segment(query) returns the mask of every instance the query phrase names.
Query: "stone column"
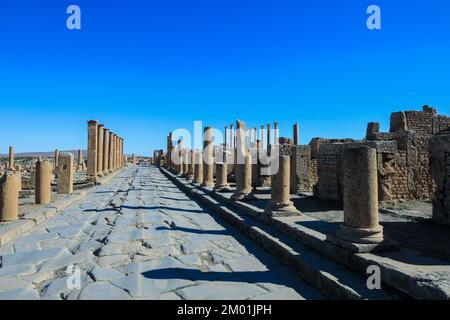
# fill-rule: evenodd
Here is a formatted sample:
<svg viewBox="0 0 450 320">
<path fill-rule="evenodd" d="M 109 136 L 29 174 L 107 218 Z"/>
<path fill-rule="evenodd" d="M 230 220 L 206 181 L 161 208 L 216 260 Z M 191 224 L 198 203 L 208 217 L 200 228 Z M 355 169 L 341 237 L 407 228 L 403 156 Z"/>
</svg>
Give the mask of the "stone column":
<svg viewBox="0 0 450 320">
<path fill-rule="evenodd" d="M 61 153 L 59 159 L 58 173 L 57 184 L 57 189 L 59 194 L 71 194 L 73 191 L 73 154 L 69 153 Z"/>
<path fill-rule="evenodd" d="M 0 222 L 7 222 L 14 221 L 18 219 L 19 211 L 18 203 L 20 186 L 21 177 L 20 172 L 15 172 L 12 170 L 7 170 L 4 175 L 0 179 Z"/>
<path fill-rule="evenodd" d="M 255 142 L 254 143 L 252 151 L 252 179 L 252 186 L 256 188 L 258 186 L 260 177 L 260 160 L 258 152 L 260 150 L 261 146 L 261 141 L 257 139 L 253 141 Z"/>
<path fill-rule="evenodd" d="M 35 204 L 49 204 L 51 201 L 51 196 L 52 188 L 51 190 L 52 172 L 52 165 L 49 161 L 40 159 L 36 162 L 35 171 Z"/>
<path fill-rule="evenodd" d="M 278 122 L 274 122 L 274 145 L 278 145 L 279 143 L 279 133 Z"/>
<path fill-rule="evenodd" d="M 260 133 L 259 135 L 261 143 L 261 148 L 265 148 L 265 142 L 264 135 L 265 129 L 264 125 L 261 125 L 260 129 Z"/>
<path fill-rule="evenodd" d="M 100 124 L 98 126 L 98 133 L 97 138 L 98 136 L 97 149 L 97 176 L 102 178 L 103 174 L 103 147 L 104 129 L 104 125 Z"/>
<path fill-rule="evenodd" d="M 120 147 L 121 145 L 120 152 L 120 165 L 122 169 L 124 166 L 124 140 L 122 137 L 120 140 Z"/>
<path fill-rule="evenodd" d="M 183 172 L 184 177 L 187 177 L 189 174 L 189 151 L 188 149 L 184 149 L 183 152 L 183 159 L 184 163 Z"/>
<path fill-rule="evenodd" d="M 193 183 L 197 184 L 201 184 L 203 181 L 203 160 L 202 151 L 200 150 L 196 150 L 195 153 L 194 175 L 194 178 Z"/>
<path fill-rule="evenodd" d="M 279 154 L 278 159 L 279 160 L 278 167 L 278 171 L 272 176 L 271 193 L 271 198 L 265 210 L 265 213 L 271 216 L 286 216 L 299 215 L 300 213 L 293 205 L 293 204 L 290 200 L 290 160 L 292 149 L 292 142 L 287 138 L 279 138 L 279 144 L 273 146 L 274 152 Z"/>
<path fill-rule="evenodd" d="M 113 170 L 116 171 L 117 169 L 117 134 L 114 134 L 113 139 Z"/>
<path fill-rule="evenodd" d="M 195 164 L 195 159 L 196 155 L 195 150 L 190 150 L 190 160 L 188 174 L 186 179 L 188 180 L 192 180 L 194 179 L 194 175 L 195 169 L 194 170 Z"/>
<path fill-rule="evenodd" d="M 117 170 L 118 168 L 118 135 L 115 135 L 114 140 L 114 170 Z"/>
<path fill-rule="evenodd" d="M 234 125 L 232 124 L 230 124 L 230 140 L 229 144 L 230 148 L 234 148 L 235 147 L 234 144 Z"/>
<path fill-rule="evenodd" d="M 227 181 L 228 171 L 226 160 L 227 158 L 226 150 L 227 150 L 226 144 L 224 144 L 219 150 L 223 155 L 223 160 L 221 161 L 217 161 L 216 164 L 216 181 L 214 189 L 214 191 L 219 192 L 231 191 L 230 190 L 230 186 Z"/>
<path fill-rule="evenodd" d="M 205 127 L 204 131 L 203 144 L 203 151 L 204 155 L 203 162 L 203 180 L 202 187 L 213 187 L 214 185 L 213 177 L 214 172 L 213 161 L 214 161 L 213 156 L 213 127 Z"/>
<path fill-rule="evenodd" d="M 81 149 L 79 149 L 78 152 L 77 163 L 78 165 L 82 165 L 84 160 L 83 155 L 83 153 Z"/>
<path fill-rule="evenodd" d="M 379 223 L 378 198 L 377 165 L 377 159 L 376 150 L 367 146 L 358 146 L 344 149 L 342 156 L 343 164 L 344 221 L 336 235 L 339 238 L 352 243 L 369 244 L 376 244 L 380 243 L 384 240 L 382 227 Z"/>
<path fill-rule="evenodd" d="M 236 127 L 236 163 L 235 167 L 236 185 L 236 190 L 231 197 L 232 200 L 250 200 L 254 198 L 252 194 L 251 161 L 251 156 L 248 149 L 246 138 L 246 134 L 247 130 L 246 126 L 244 122 L 238 120 Z"/>
<path fill-rule="evenodd" d="M 293 142 L 294 146 L 300 145 L 299 144 L 299 127 L 298 123 L 295 123 L 293 127 Z"/>
<path fill-rule="evenodd" d="M 271 144 L 271 129 L 270 124 L 267 124 L 267 149 L 269 153 L 270 148 L 269 147 Z"/>
<path fill-rule="evenodd" d="M 103 148 L 103 173 L 104 175 L 108 175 L 109 173 L 109 139 L 110 135 L 109 133 L 109 129 L 105 128 L 104 129 Z"/>
<path fill-rule="evenodd" d="M 54 153 L 54 161 L 55 169 L 59 168 L 58 167 L 58 163 L 60 151 L 57 148 Z"/>
<path fill-rule="evenodd" d="M 178 162 L 179 162 L 176 166 L 177 170 L 177 174 L 181 176 L 181 174 L 182 176 L 184 171 L 183 160 L 183 142 L 180 138 L 177 143 L 177 148 Z"/>
<path fill-rule="evenodd" d="M 14 163 L 14 148 L 15 147 L 11 146 L 9 148 L 9 154 L 8 169 L 13 170 L 15 170 Z"/>
<path fill-rule="evenodd" d="M 228 137 L 229 133 L 228 126 L 225 126 L 225 130 L 224 141 L 225 146 L 228 146 Z"/>
<path fill-rule="evenodd" d="M 87 175 L 89 181 L 96 181 L 97 177 L 97 152 L 98 136 L 97 138 L 98 132 L 98 121 L 94 120 L 90 120 L 88 123 L 88 146 L 87 151 L 88 155 L 87 164 Z M 59 169 L 59 162 L 58 167 Z"/>
<path fill-rule="evenodd" d="M 108 164 L 108 168 L 110 173 L 114 171 L 113 166 L 113 152 L 114 145 L 113 147 L 114 141 L 114 133 L 110 131 L 109 136 L 109 150 L 108 159 L 109 157 Z"/>
</svg>

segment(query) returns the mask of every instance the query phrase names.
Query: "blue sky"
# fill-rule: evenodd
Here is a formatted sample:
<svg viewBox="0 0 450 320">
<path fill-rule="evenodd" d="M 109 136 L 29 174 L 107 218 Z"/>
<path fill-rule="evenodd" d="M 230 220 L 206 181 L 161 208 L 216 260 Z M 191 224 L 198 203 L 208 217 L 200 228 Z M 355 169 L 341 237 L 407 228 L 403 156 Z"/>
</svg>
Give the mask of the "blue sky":
<svg viewBox="0 0 450 320">
<path fill-rule="evenodd" d="M 440 113 L 450 114 L 450 0 L 348 0 L 344 1 L 258 0 L 73 0 L 69 1 L 1 0 L 0 5 L 0 96 L 1 124 L 0 153 L 6 153 L 9 145 L 13 144 L 17 152 L 86 148 L 86 123 L 87 119 L 97 119 L 126 139 L 126 151 L 149 155 L 156 148 L 165 148 L 167 131 L 178 128 L 192 128 L 194 120 L 202 120 L 204 124 L 221 128 L 239 118 L 254 126 L 278 120 L 281 136 L 292 136 L 292 123 L 299 122 L 301 143 L 308 143 L 313 136 L 363 138 L 367 121 L 380 121 L 383 130 L 388 130 L 390 112 L 406 109 L 420 109 L 423 104 L 435 105 Z M 66 28 L 66 8 L 72 4 L 80 5 L 82 15 L 82 31 L 71 31 Z M 382 30 L 371 31 L 366 28 L 366 8 L 371 4 L 380 5 L 382 12 Z"/>
</svg>

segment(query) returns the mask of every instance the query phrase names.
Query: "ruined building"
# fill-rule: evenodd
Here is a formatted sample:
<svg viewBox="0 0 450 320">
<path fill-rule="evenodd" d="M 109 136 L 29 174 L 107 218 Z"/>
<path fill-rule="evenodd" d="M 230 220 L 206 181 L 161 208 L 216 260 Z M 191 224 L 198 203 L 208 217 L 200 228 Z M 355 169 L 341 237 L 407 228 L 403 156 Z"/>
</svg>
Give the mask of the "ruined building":
<svg viewBox="0 0 450 320">
<path fill-rule="evenodd" d="M 430 160 L 429 139 L 450 127 L 450 117 L 437 114 L 436 109 L 424 106 L 422 111 L 404 111 L 391 113 L 389 132 L 380 132 L 379 123 L 373 122 L 369 123 L 367 127 L 366 139 L 355 143 L 364 144 L 376 149 L 377 153 L 378 170 L 379 200 L 386 203 L 395 202 L 401 200 L 425 200 L 432 199 L 436 185 L 430 174 Z M 313 150 L 311 153 L 312 161 L 317 161 L 317 169 L 318 181 L 314 188 L 314 195 L 321 199 L 338 201 L 342 201 L 342 176 L 341 157 L 343 150 L 352 145 L 347 142 L 340 142 L 330 143 L 322 143 L 317 149 L 317 160 L 313 159 Z"/>
</svg>

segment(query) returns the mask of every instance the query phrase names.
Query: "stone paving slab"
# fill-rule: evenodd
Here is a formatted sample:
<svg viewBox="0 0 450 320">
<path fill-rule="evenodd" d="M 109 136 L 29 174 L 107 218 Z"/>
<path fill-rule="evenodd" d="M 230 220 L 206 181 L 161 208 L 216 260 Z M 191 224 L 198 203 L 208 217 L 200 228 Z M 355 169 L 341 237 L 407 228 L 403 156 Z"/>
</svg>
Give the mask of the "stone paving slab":
<svg viewBox="0 0 450 320">
<path fill-rule="evenodd" d="M 129 166 L 107 183 L 95 187 L 81 200 L 71 204 L 33 228 L 0 247 L 1 262 L 0 275 L 0 299 L 166 299 L 209 299 L 213 298 L 236 299 L 278 298 L 301 299 L 326 299 L 323 295 L 313 287 L 302 280 L 279 261 L 214 214 L 190 199 L 154 167 Z M 80 287 L 71 288 L 67 285 L 78 273 L 80 277 Z"/>
</svg>

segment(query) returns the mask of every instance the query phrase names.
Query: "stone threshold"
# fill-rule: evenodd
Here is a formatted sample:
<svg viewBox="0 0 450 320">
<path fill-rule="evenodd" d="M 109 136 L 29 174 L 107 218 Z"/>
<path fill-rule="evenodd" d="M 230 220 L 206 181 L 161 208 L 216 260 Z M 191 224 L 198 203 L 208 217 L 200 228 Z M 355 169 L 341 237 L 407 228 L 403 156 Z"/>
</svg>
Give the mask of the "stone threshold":
<svg viewBox="0 0 450 320">
<path fill-rule="evenodd" d="M 52 196 L 57 199 L 56 200 L 47 205 L 31 205 L 26 212 L 21 212 L 22 216 L 16 221 L 4 223 L 0 223 L 0 248 L 13 240 L 27 233 L 33 228 L 48 219 L 54 216 L 60 211 L 85 197 L 93 188 L 92 187 L 87 190 L 78 190 L 69 195 L 60 195 L 56 194 Z M 124 167 L 104 177 L 99 181 L 94 184 L 96 185 L 101 185 L 106 183 L 124 170 Z"/>
<path fill-rule="evenodd" d="M 450 300 L 450 263 L 438 259 L 423 256 L 419 253 L 408 249 L 401 249 L 397 251 L 389 252 L 355 253 L 344 249 L 328 241 L 326 233 L 307 227 L 308 224 L 318 223 L 323 225 L 332 224 L 305 215 L 289 217 L 270 217 L 264 214 L 264 210 L 256 207 L 250 203 L 230 200 L 229 195 L 215 192 L 210 188 L 206 188 L 187 182 L 184 178 L 180 178 L 164 169 L 160 168 L 163 173 L 185 191 L 192 189 L 200 190 L 204 193 L 196 196 L 204 199 L 213 198 L 219 203 L 224 203 L 255 219 L 275 228 L 290 238 L 366 277 L 368 276 L 366 272 L 369 266 L 376 265 L 380 267 L 381 273 L 381 280 L 383 285 L 396 290 L 412 298 L 424 300 Z"/>
</svg>

